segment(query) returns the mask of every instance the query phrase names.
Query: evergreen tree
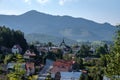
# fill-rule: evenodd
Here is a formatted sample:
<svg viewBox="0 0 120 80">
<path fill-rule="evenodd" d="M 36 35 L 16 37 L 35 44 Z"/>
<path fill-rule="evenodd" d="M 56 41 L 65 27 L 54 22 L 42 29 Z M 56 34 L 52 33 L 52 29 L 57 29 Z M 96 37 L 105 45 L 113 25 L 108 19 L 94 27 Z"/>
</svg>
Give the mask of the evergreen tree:
<svg viewBox="0 0 120 80">
<path fill-rule="evenodd" d="M 77 56 L 81 57 L 85 57 L 90 56 L 90 46 L 88 45 L 82 45 L 80 49 L 77 54 Z"/>
<path fill-rule="evenodd" d="M 108 54 L 104 56 L 106 57 L 106 61 L 107 61 L 107 66 L 105 67 L 105 72 L 107 76 L 111 77 L 111 78 L 114 78 L 114 80 L 120 80 L 118 78 L 120 76 L 120 28 L 119 27 L 116 36 L 115 37 L 114 45 L 111 51 L 110 54 Z M 120 27 L 120 26 L 119 26 Z"/>
<path fill-rule="evenodd" d="M 23 31 L 22 33 L 20 30 L 16 30 L 15 32 L 15 30 L 11 30 L 11 29 L 4 26 L 0 26 L 0 46 L 3 46 L 8 48 L 12 48 L 13 46 L 13 45 L 17 44 L 21 46 L 24 52 L 26 50 L 28 46 L 27 47 L 27 43 L 24 37 Z"/>
</svg>

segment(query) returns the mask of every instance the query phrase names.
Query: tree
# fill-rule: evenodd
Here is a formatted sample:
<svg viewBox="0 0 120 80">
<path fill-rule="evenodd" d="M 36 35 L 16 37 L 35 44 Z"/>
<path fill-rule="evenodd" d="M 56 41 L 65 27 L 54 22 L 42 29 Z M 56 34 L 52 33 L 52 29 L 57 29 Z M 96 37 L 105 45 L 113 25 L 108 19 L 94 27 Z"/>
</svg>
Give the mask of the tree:
<svg viewBox="0 0 120 80">
<path fill-rule="evenodd" d="M 46 59 L 49 59 L 55 61 L 56 59 L 56 55 L 52 52 L 48 52 L 46 56 Z"/>
<path fill-rule="evenodd" d="M 105 55 L 107 63 L 107 66 L 103 69 L 105 69 L 105 73 L 108 77 L 113 78 L 115 79 L 113 80 L 120 80 L 118 78 L 120 75 L 120 24 L 119 27 L 116 33 L 115 40 L 114 41 L 114 45 L 111 51 L 110 50 L 110 54 Z"/>
<path fill-rule="evenodd" d="M 90 55 L 89 52 L 90 54 L 90 46 L 86 45 L 82 45 L 80 49 L 77 54 L 77 56 L 82 57 L 86 57 Z"/>
<path fill-rule="evenodd" d="M 99 62 L 99 65 L 103 67 L 106 67 L 107 65 L 106 55 L 101 55 Z"/>
<path fill-rule="evenodd" d="M 101 67 L 95 67 L 91 68 L 88 74 L 89 76 L 89 80 L 103 80 L 103 71 Z"/>
<path fill-rule="evenodd" d="M 24 33 L 19 30 L 14 31 L 16 30 L 12 30 L 4 26 L 0 26 L 0 46 L 3 46 L 9 48 L 13 47 L 13 45 L 18 44 L 22 47 L 23 51 L 25 51 L 27 47 L 27 43 L 24 37 Z"/>
<path fill-rule="evenodd" d="M 103 46 L 105 50 L 105 53 L 108 54 L 109 53 L 108 46 L 107 44 L 103 44 L 105 45 Z"/>
<path fill-rule="evenodd" d="M 89 80 L 89 78 L 87 74 L 83 73 L 82 73 L 79 80 Z"/>
<path fill-rule="evenodd" d="M 55 52 L 53 52 L 56 56 L 57 59 L 62 59 L 63 57 L 62 50 L 61 49 L 57 49 L 57 51 Z"/>
<path fill-rule="evenodd" d="M 25 74 L 25 70 L 21 68 L 21 63 L 16 63 L 16 65 L 14 67 L 14 72 L 9 72 L 11 73 L 7 74 L 8 79 L 11 80 L 23 80 L 21 79 L 24 74 Z"/>
<path fill-rule="evenodd" d="M 64 54 L 63 57 L 64 60 L 72 60 L 72 55 L 68 54 Z"/>
<path fill-rule="evenodd" d="M 53 43 L 52 42 L 48 42 L 48 46 L 51 47 L 53 46 Z"/>
<path fill-rule="evenodd" d="M 75 61 L 78 63 L 79 67 L 78 66 L 79 70 L 84 68 L 83 63 L 83 59 L 79 57 L 78 59 L 76 56 Z"/>
<path fill-rule="evenodd" d="M 49 72 L 45 80 L 52 80 L 51 76 L 51 72 L 50 74 Z"/>
<path fill-rule="evenodd" d="M 100 57 L 101 54 L 108 54 L 109 53 L 107 44 L 104 44 L 104 45 L 97 48 L 96 51 L 96 56 L 99 57 Z"/>
<path fill-rule="evenodd" d="M 5 62 L 7 60 L 11 60 L 15 62 L 16 64 L 14 66 L 14 70 L 11 72 L 7 74 L 8 80 L 23 80 L 21 79 L 25 73 L 25 69 L 22 68 L 22 64 L 24 61 L 24 60 L 21 54 L 12 54 L 14 55 L 9 55 L 5 56 Z"/>
<path fill-rule="evenodd" d="M 5 56 L 4 60 L 4 64 L 7 64 L 10 60 L 12 58 L 12 54 L 9 54 Z"/>
</svg>

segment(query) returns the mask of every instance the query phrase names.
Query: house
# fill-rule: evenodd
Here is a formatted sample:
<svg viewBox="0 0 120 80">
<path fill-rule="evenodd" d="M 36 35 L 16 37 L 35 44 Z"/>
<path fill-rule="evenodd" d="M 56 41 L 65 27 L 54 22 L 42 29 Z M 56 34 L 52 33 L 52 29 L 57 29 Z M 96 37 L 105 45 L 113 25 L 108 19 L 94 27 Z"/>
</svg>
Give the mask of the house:
<svg viewBox="0 0 120 80">
<path fill-rule="evenodd" d="M 22 47 L 21 49 L 20 45 L 14 45 L 12 48 L 12 53 L 22 53 Z"/>
<path fill-rule="evenodd" d="M 8 72 L 14 69 L 15 65 L 19 65 L 15 62 L 10 62 L 8 63 L 6 68 Z M 24 69 L 25 69 L 25 63 L 18 63 L 22 66 L 19 68 Z"/>
<path fill-rule="evenodd" d="M 116 80 L 120 80 L 120 76 L 118 75 L 113 76 L 114 80 L 116 77 Z M 103 80 L 111 80 L 109 77 L 105 76 L 103 76 Z"/>
<path fill-rule="evenodd" d="M 58 80 L 79 80 L 80 76 L 81 76 L 82 72 L 57 72 L 56 74 L 52 73 L 51 76 L 53 79 Z"/>
<path fill-rule="evenodd" d="M 60 48 L 58 47 L 51 47 L 50 50 L 51 52 L 55 53 L 59 52 L 57 51 L 60 50 Z"/>
<path fill-rule="evenodd" d="M 24 55 L 24 57 L 26 61 L 25 65 L 26 67 L 26 72 L 27 76 L 28 76 L 35 73 L 35 66 L 34 57 L 37 55 L 31 50 L 27 50 Z"/>
<path fill-rule="evenodd" d="M 24 55 L 24 58 L 27 59 L 33 59 L 34 56 L 35 58 L 36 54 L 31 50 L 27 50 Z"/>
<path fill-rule="evenodd" d="M 28 76 L 35 73 L 35 69 L 34 62 L 27 62 L 25 63 L 26 71 L 26 75 Z"/>
<path fill-rule="evenodd" d="M 61 79 L 59 80 L 79 80 L 80 76 L 81 76 L 82 72 L 60 72 L 61 74 Z"/>
<path fill-rule="evenodd" d="M 47 53 L 49 51 L 48 47 L 41 47 L 37 49 L 39 50 L 37 51 Z"/>
<path fill-rule="evenodd" d="M 71 70 L 72 68 L 72 61 L 62 60 L 58 60 L 53 63 L 53 68 L 49 71 L 52 73 L 63 72 L 67 72 Z"/>
<path fill-rule="evenodd" d="M 12 70 L 14 68 L 15 64 L 15 62 L 11 62 L 7 64 L 7 70 Z"/>
</svg>

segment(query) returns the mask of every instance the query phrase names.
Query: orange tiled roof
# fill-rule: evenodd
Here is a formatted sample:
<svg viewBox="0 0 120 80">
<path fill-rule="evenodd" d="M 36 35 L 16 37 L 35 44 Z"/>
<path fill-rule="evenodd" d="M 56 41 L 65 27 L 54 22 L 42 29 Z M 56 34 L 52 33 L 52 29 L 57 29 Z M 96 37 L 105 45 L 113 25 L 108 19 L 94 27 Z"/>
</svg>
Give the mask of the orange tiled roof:
<svg viewBox="0 0 120 80">
<path fill-rule="evenodd" d="M 51 73 L 54 73 L 62 71 L 62 72 L 66 72 L 70 70 L 72 65 L 72 61 L 62 60 L 57 60 L 57 61 L 53 63 L 53 68 L 51 69 Z"/>
</svg>

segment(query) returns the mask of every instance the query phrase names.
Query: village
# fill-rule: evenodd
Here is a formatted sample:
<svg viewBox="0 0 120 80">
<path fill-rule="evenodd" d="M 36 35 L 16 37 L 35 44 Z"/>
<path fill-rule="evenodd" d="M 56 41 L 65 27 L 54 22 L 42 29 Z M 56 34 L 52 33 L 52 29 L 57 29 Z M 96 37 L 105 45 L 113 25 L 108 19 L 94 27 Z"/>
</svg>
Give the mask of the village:
<svg viewBox="0 0 120 80">
<path fill-rule="evenodd" d="M 113 43 L 104 41 L 86 42 L 75 43 L 71 45 L 68 42 L 67 44 L 67 40 L 63 38 L 63 40 L 59 41 L 59 44 L 54 44 L 54 42 L 40 43 L 42 42 L 36 41 L 31 43 L 27 42 L 25 38 L 24 37 L 24 33 L 18 30 L 11 30 L 11 29 L 4 26 L 0 28 L 0 74 L 0 80 L 46 80 L 109 80 L 109 79 L 104 73 L 104 67 L 106 67 L 106 58 L 105 56 L 109 54 L 111 49 L 110 45 L 113 45 Z"/>
<path fill-rule="evenodd" d="M 1 47 L 1 51 L 6 51 L 5 58 L 3 61 L 1 61 L 2 68 L 4 68 L 3 70 L 4 74 L 8 74 L 9 75 L 11 72 L 15 72 L 15 68 L 19 69 L 18 70 L 18 73 L 20 73 L 19 79 L 20 78 L 24 78 L 21 80 L 29 80 L 28 77 L 32 76 L 33 79 L 30 80 L 79 80 L 82 73 L 87 74 L 88 72 L 88 70 L 84 68 L 83 63 L 83 59 L 84 61 L 84 62 L 88 62 L 92 60 L 92 58 L 88 57 L 82 58 L 76 57 L 77 52 L 80 50 L 80 46 L 77 45 L 73 47 L 69 46 L 65 43 L 64 39 L 62 40 L 59 46 L 55 46 L 51 44 L 53 43 L 49 43 L 49 46 L 46 46 L 42 44 L 36 44 L 29 47 L 29 49 L 27 49 L 23 55 L 22 51 L 22 47 L 21 49 L 20 45 L 14 45 L 11 50 L 11 54 L 8 54 L 6 49 Z M 92 52 L 95 50 L 92 48 L 90 52 Z M 10 79 L 8 80 L 12 80 L 15 78 L 13 77 L 14 78 Z M 20 72 L 23 72 L 22 75 Z M 7 78 L 12 78 L 10 77 L 8 76 L 9 77 Z M 18 67 L 15 67 L 16 66 Z"/>
<path fill-rule="evenodd" d="M 0 80 L 120 80 L 120 0 L 0 0 Z"/>
</svg>

